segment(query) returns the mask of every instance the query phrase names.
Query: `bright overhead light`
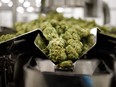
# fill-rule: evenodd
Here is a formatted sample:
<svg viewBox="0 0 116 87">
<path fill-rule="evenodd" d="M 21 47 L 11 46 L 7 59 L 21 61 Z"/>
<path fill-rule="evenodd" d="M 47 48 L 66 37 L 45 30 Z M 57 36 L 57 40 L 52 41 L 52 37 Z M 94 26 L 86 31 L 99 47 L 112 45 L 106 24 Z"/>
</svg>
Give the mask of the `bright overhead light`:
<svg viewBox="0 0 116 87">
<path fill-rule="evenodd" d="M 27 10 L 27 12 L 33 12 L 34 10 L 34 8 L 32 7 L 28 7 Z"/>
<path fill-rule="evenodd" d="M 16 9 L 18 13 L 24 13 L 24 8 L 20 6 L 18 7 L 16 8 L 18 9 Z"/>
<path fill-rule="evenodd" d="M 9 7 L 12 7 L 13 6 L 13 2 L 11 0 L 8 4 Z"/>
<path fill-rule="evenodd" d="M 55 10 L 58 12 L 61 13 L 65 10 L 63 8 L 59 7 Z"/>
<path fill-rule="evenodd" d="M 9 0 L 0 0 L 4 3 L 9 3 L 11 1 Z"/>
<path fill-rule="evenodd" d="M 41 3 L 41 0 L 37 0 L 34 2 L 38 3 Z"/>
<path fill-rule="evenodd" d="M 29 7 L 30 6 L 30 2 L 29 1 L 25 1 L 23 4 L 24 7 Z"/>
<path fill-rule="evenodd" d="M 0 6 L 1 8 L 2 4 L 0 1 Z"/>
<path fill-rule="evenodd" d="M 23 0 L 17 0 L 20 2 L 18 3 L 23 3 L 25 1 Z"/>
<path fill-rule="evenodd" d="M 41 7 L 41 3 L 36 3 L 36 7 Z"/>
</svg>

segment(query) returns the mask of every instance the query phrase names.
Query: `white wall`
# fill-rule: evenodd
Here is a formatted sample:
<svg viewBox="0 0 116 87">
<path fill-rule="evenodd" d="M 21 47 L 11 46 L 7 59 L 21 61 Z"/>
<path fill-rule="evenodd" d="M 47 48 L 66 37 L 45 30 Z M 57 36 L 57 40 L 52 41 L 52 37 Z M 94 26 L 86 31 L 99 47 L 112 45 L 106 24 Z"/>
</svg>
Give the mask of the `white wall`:
<svg viewBox="0 0 116 87">
<path fill-rule="evenodd" d="M 24 14 L 18 13 L 17 16 L 17 21 L 20 22 L 28 22 L 38 18 L 38 14 L 34 13 L 22 13 Z"/>
<path fill-rule="evenodd" d="M 12 11 L 0 11 L 0 26 L 3 26 L 12 27 L 13 24 L 12 19 Z"/>
<path fill-rule="evenodd" d="M 99 9 L 98 14 L 99 16 L 97 17 L 96 18 L 94 17 L 94 18 L 86 18 L 90 20 L 94 19 L 99 25 L 102 25 L 103 24 L 103 21 L 104 19 L 103 19 L 103 14 L 102 11 L 101 11 L 102 10 L 101 8 L 103 7 L 101 7 L 102 5 L 100 5 L 100 4 L 102 4 L 102 1 L 105 1 L 108 5 L 110 9 L 110 25 L 116 26 L 116 0 L 99 0 L 98 4 L 99 3 L 99 5 L 100 7 L 97 8 Z M 101 9 L 101 10 L 100 9 Z"/>
<path fill-rule="evenodd" d="M 116 0 L 102 0 L 104 1 L 109 5 L 110 11 L 110 24 L 114 26 L 116 26 Z"/>
<path fill-rule="evenodd" d="M 97 10 L 97 17 L 85 17 L 85 19 L 90 20 L 95 20 L 97 24 L 102 25 L 103 25 L 104 21 L 103 12 L 102 11 L 102 7 L 103 3 L 102 5 L 102 0 L 97 0 L 97 3 L 96 4 L 98 5 Z"/>
</svg>

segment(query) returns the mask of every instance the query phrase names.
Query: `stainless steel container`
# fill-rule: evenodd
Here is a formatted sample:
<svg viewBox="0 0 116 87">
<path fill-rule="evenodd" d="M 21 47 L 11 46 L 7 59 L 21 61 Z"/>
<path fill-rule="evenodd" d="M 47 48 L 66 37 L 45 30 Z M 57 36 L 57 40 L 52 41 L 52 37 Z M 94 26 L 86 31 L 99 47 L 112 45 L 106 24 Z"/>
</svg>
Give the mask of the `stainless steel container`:
<svg viewBox="0 0 116 87">
<path fill-rule="evenodd" d="M 75 67 L 73 72 L 69 72 L 55 71 L 55 65 L 49 60 L 40 60 L 39 57 L 36 61 L 37 65 L 35 66 L 31 66 L 32 63 L 28 63 L 24 68 L 25 74 L 25 87 L 78 87 L 76 86 L 83 87 L 110 87 L 111 77 L 112 79 L 112 74 L 111 72 L 105 64 L 104 62 L 101 62 L 97 60 L 79 60 L 76 62 L 75 63 Z M 28 62 L 30 62 L 34 61 L 34 59 L 33 59 Z"/>
</svg>

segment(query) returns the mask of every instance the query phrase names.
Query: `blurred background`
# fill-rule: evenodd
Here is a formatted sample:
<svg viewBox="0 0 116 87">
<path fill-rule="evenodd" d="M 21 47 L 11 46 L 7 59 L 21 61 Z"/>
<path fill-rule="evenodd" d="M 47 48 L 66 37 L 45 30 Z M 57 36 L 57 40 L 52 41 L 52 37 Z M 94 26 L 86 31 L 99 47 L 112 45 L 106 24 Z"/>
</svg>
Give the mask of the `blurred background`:
<svg viewBox="0 0 116 87">
<path fill-rule="evenodd" d="M 114 87 L 116 80 L 116 4 L 115 6 L 116 0 L 0 0 L 0 87 L 57 87 L 78 87 L 76 86 L 83 87 Z M 53 51 L 53 59 L 61 58 L 62 60 L 62 53 L 64 52 L 63 57 L 65 61 L 71 60 L 71 65 L 69 61 L 65 63 L 64 61 L 58 62 L 60 66 L 60 64 L 66 64 L 66 68 L 73 70 L 70 72 L 75 72 L 81 75 L 72 75 L 76 73 L 71 73 L 66 76 L 61 72 L 61 77 L 56 73 L 58 65 L 58 71 L 62 71 L 64 68 L 59 68 L 58 64 L 53 65 L 52 60 L 50 65 L 48 60 L 48 65 L 46 65 L 47 63 L 43 61 L 39 61 L 44 57 L 47 61 L 50 53 L 50 51 L 52 55 L 52 53 L 51 48 L 55 48 Z M 40 74 L 41 69 L 50 70 L 52 65 L 53 69 L 53 74 L 49 73 L 45 74 L 46 81 L 42 80 L 44 79 L 43 74 L 43 70 Z M 53 40 L 56 46 L 63 42 L 62 49 L 59 49 L 54 46 L 45 43 L 52 41 Z M 74 58 L 80 58 L 73 69 L 73 65 L 72 67 L 74 61 L 72 60 L 73 56 Z M 35 71 L 35 65 L 43 68 L 40 68 L 39 72 Z M 29 66 L 33 66 L 31 68 L 27 66 L 27 72 L 24 66 L 28 64 L 28 60 L 30 62 Z M 73 46 L 67 50 L 67 54 L 65 53 L 68 46 Z M 72 54 L 70 59 L 68 59 L 68 54 Z M 98 27 L 101 32 L 97 32 L 98 29 L 94 27 L 96 27 Z M 81 77 L 82 84 L 79 83 Z M 84 74 L 91 75 L 86 77 Z M 47 80 L 47 86 L 44 86 L 46 82 Z M 61 14 L 56 14 L 55 11 L 58 13 L 63 13 Z M 56 38 L 60 38 L 57 42 Z M 68 62 L 70 66 L 67 68 Z M 35 29 L 39 30 L 31 31 Z M 80 54 L 78 51 L 80 48 Z M 92 80 L 90 78 L 92 74 Z M 48 14 L 51 12 L 53 14 Z M 84 52 L 86 54 L 83 56 Z M 48 67 L 47 68 L 43 66 L 47 66 Z M 82 85 L 83 86 L 79 86 L 79 84 Z M 74 41 L 80 41 L 79 42 Z M 68 43 L 71 42 L 71 44 Z M 42 53 L 45 52 L 45 54 Z M 34 63 L 37 62 L 37 64 Z M 28 71 L 29 68 L 29 73 Z M 26 82 L 25 80 L 26 77 Z M 55 52 L 55 56 L 54 55 Z M 76 57 L 75 56 L 76 53 Z"/>
<path fill-rule="evenodd" d="M 116 0 L 0 0 L 0 26 L 6 26 L 11 27 L 14 23 L 18 21 L 25 22 L 32 20 L 37 18 L 39 13 L 44 12 L 44 13 L 53 10 L 55 10 L 60 13 L 63 13 L 64 16 L 67 17 L 81 18 L 89 20 L 93 20 L 93 19 L 100 25 L 109 24 L 107 25 L 115 26 L 116 24 L 116 4 L 115 6 Z"/>
</svg>

